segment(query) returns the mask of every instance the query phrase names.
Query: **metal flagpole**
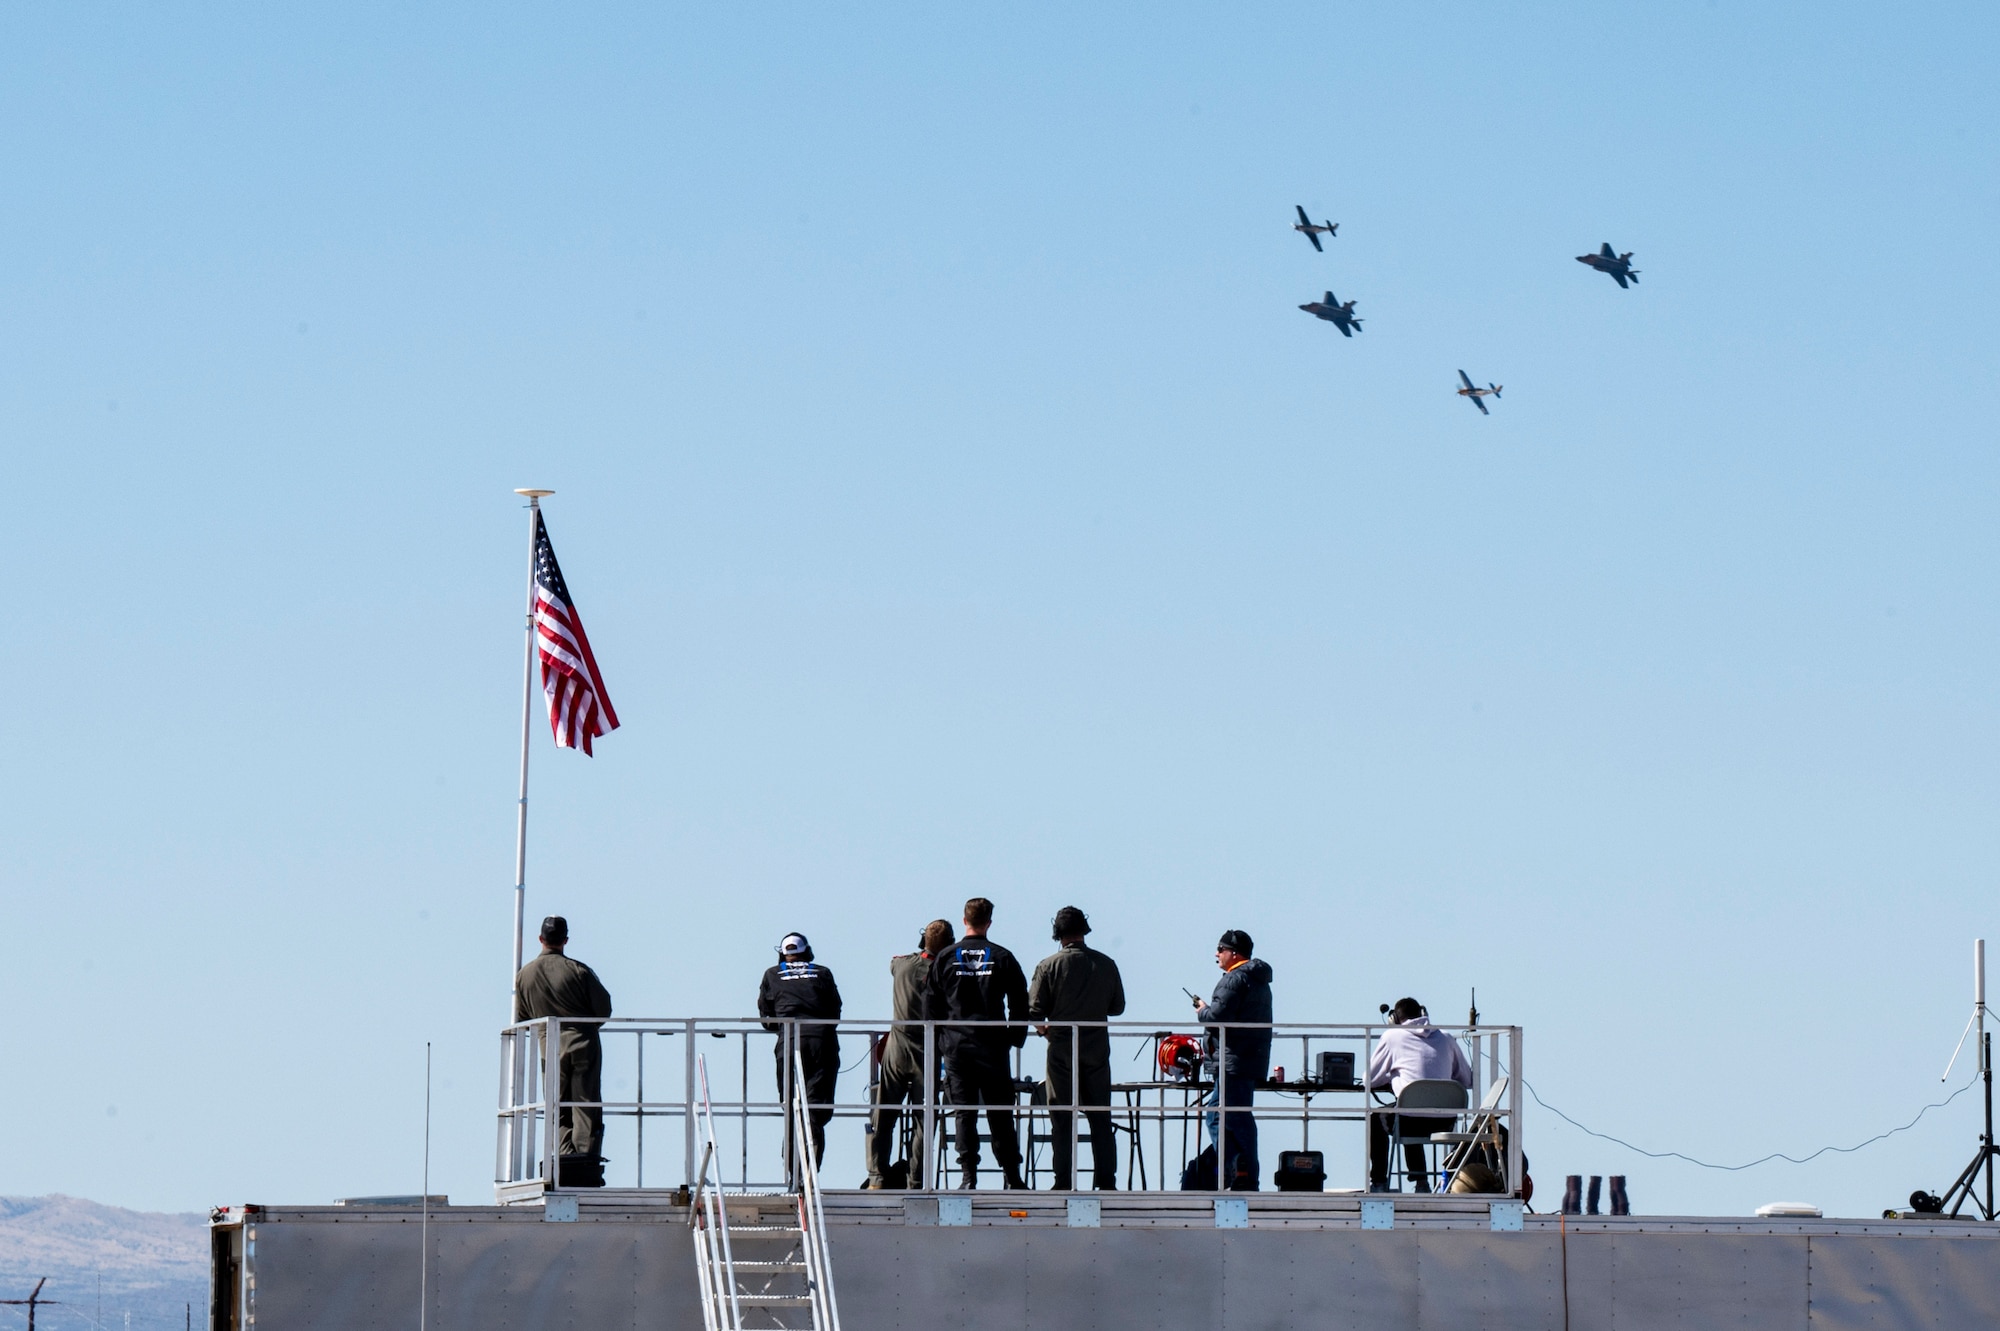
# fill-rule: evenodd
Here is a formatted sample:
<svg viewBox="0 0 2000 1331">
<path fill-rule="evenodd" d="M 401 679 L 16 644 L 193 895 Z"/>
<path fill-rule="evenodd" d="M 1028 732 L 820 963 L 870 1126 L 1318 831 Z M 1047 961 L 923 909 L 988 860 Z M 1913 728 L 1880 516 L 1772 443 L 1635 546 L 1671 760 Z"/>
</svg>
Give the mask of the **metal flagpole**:
<svg viewBox="0 0 2000 1331">
<path fill-rule="evenodd" d="M 527 497 L 530 514 L 530 543 L 526 609 L 523 701 L 522 705 L 520 779 L 517 819 L 516 872 L 513 909 L 513 969 L 510 975 L 510 990 L 523 964 L 525 909 L 525 859 L 529 764 L 535 647 L 535 527 L 539 512 L 539 500 L 554 493 L 551 489 L 515 489 L 517 494 Z M 513 1017 L 510 1004 L 509 1021 Z"/>
<path fill-rule="evenodd" d="M 430 1138 L 431 1116 L 431 1070 L 432 1052 L 431 1041 L 426 1041 L 426 1085 L 422 1204 L 422 1217 L 420 1229 L 420 1308 L 419 1331 L 423 1331 L 427 1326 L 428 1284 L 428 1237 Z"/>
</svg>

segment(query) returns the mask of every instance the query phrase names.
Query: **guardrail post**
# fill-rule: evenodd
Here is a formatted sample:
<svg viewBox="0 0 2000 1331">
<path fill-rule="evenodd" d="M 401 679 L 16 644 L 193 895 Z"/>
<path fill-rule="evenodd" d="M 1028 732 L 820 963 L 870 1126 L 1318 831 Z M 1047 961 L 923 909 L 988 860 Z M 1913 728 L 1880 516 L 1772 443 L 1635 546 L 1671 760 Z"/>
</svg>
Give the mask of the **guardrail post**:
<svg viewBox="0 0 2000 1331">
<path fill-rule="evenodd" d="M 938 1174 L 943 1172 L 941 1144 L 937 1135 L 937 1088 L 938 1068 L 936 1056 L 936 1023 L 927 1018 L 923 1023 L 923 1132 L 919 1148 L 924 1157 L 922 1177 L 930 1191 L 939 1191 Z"/>
<path fill-rule="evenodd" d="M 696 1080 L 695 1022 L 690 1018 L 683 1023 L 685 1066 L 683 1111 L 684 1127 L 684 1186 L 691 1188 L 695 1185 L 695 1161 L 696 1119 L 695 1108 Z M 718 1161 L 717 1172 L 720 1178 L 721 1167 Z"/>
<path fill-rule="evenodd" d="M 1523 1186 L 1523 1163 L 1524 1154 L 1521 1093 L 1523 1072 L 1522 1029 L 1516 1025 L 1508 1028 L 1510 1075 L 1509 1083 L 1507 1179 L 1511 1195 L 1520 1196 Z"/>
<path fill-rule="evenodd" d="M 561 1018 L 546 1018 L 545 1052 L 543 1076 L 543 1101 L 548 1107 L 545 1118 L 544 1160 L 548 1187 L 560 1185 L 559 1166 L 562 1128 L 565 1124 L 560 1066 Z"/>
</svg>

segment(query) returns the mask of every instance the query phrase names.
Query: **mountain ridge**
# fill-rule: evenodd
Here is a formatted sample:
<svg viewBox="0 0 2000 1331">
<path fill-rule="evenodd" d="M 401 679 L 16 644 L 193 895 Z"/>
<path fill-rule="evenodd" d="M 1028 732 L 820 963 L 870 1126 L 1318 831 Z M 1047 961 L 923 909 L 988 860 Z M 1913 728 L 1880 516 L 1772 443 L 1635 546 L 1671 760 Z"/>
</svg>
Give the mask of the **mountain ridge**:
<svg viewBox="0 0 2000 1331">
<path fill-rule="evenodd" d="M 189 1305 L 206 1311 L 208 1276 L 207 1216 L 200 1213 L 139 1212 L 60 1194 L 38 1197 L 0 1196 L 0 1297 L 25 1298 L 39 1278 L 49 1279 L 43 1294 L 57 1303 L 38 1314 L 38 1324 L 54 1328 L 99 1325 L 132 1327 L 183 1326 Z"/>
</svg>

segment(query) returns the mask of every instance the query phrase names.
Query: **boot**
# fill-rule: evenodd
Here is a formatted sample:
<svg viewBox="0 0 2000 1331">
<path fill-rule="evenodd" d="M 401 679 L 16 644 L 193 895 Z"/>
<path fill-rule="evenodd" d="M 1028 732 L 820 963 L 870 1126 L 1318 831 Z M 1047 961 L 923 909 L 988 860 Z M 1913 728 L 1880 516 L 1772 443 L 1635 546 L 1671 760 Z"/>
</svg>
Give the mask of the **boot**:
<svg viewBox="0 0 2000 1331">
<path fill-rule="evenodd" d="M 1027 1190 L 1028 1186 L 1021 1176 L 1018 1168 L 1011 1168 L 1006 1171 L 1004 1184 L 1004 1188 L 1008 1190 Z"/>
<path fill-rule="evenodd" d="M 977 1190 L 977 1169 L 966 1169 L 961 1171 L 960 1180 L 958 1186 L 960 1190 Z"/>
</svg>

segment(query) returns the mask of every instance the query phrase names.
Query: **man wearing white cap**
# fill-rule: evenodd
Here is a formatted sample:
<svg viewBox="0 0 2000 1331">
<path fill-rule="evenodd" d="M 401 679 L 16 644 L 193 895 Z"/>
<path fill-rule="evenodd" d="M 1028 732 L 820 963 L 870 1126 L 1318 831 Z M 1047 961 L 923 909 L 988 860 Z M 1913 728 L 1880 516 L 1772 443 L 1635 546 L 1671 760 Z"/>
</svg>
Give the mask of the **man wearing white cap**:
<svg viewBox="0 0 2000 1331">
<path fill-rule="evenodd" d="M 814 1105 L 831 1105 L 840 1064 L 836 1026 L 805 1023 L 798 1019 L 838 1020 L 842 1011 L 841 999 L 832 972 L 815 962 L 810 944 L 803 933 L 788 933 L 777 947 L 782 960 L 763 974 L 756 1007 L 766 1029 L 780 1036 L 776 1046 L 776 1079 L 781 1098 L 790 1090 L 791 1053 L 795 1050 L 803 1064 L 807 1101 Z M 816 1164 L 824 1161 L 825 1126 L 833 1116 L 831 1109 L 814 1109 L 809 1113 Z M 790 1136 L 787 1132 L 788 1160 Z"/>
</svg>

